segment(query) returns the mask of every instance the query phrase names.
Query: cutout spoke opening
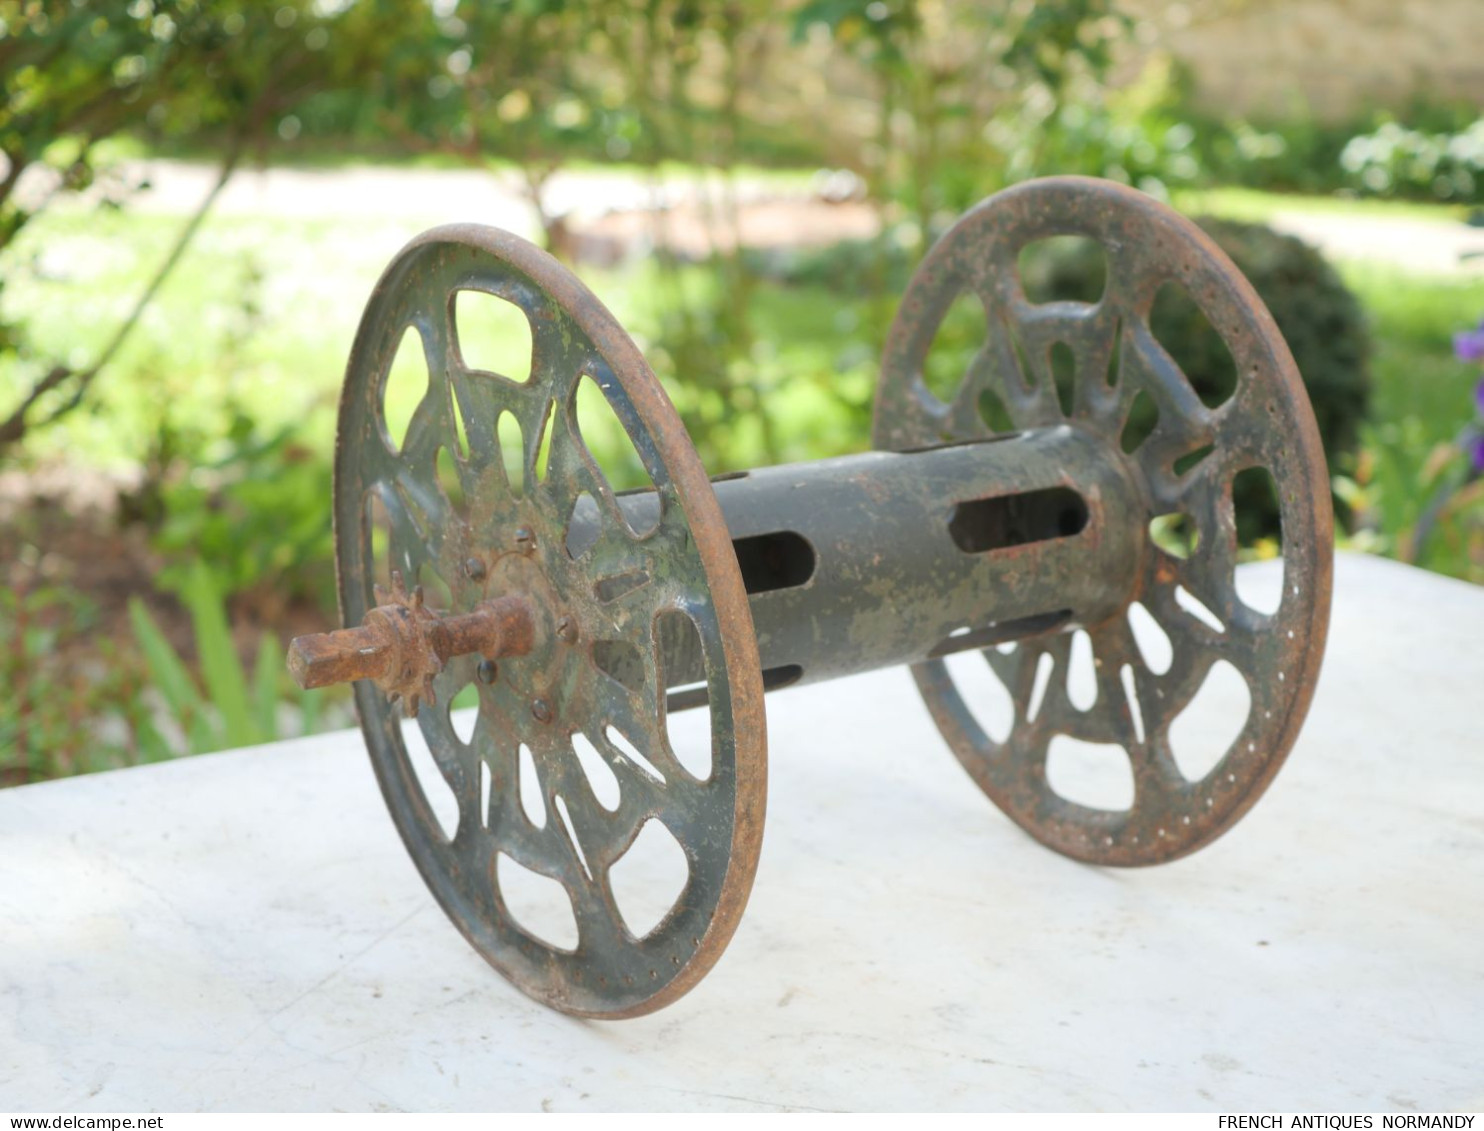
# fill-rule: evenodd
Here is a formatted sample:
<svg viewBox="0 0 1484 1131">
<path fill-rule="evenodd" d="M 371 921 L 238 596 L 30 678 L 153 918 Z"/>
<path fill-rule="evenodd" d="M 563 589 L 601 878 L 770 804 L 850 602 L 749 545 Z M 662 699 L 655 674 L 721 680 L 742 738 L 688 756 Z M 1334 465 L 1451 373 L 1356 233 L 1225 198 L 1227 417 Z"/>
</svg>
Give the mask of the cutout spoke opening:
<svg viewBox="0 0 1484 1131">
<path fill-rule="evenodd" d="M 967 290 L 962 292 L 953 300 L 940 322 L 928 353 L 922 364 L 922 380 L 925 387 L 936 399 L 945 404 L 954 403 L 977 354 L 986 347 L 988 336 L 988 319 L 983 302 L 975 292 Z"/>
<path fill-rule="evenodd" d="M 675 610 L 665 610 L 655 621 L 655 638 L 658 665 L 668 693 L 684 695 L 687 687 L 699 687 L 704 695 L 686 703 L 687 711 L 673 713 L 665 712 L 665 735 L 672 757 L 691 777 L 699 781 L 707 781 L 711 776 L 713 765 L 711 705 L 706 689 L 708 676 L 700 633 L 689 614 Z"/>
<path fill-rule="evenodd" d="M 573 391 L 571 404 L 578 437 L 601 477 L 615 494 L 630 491 L 654 490 L 655 484 L 621 418 L 598 381 L 589 374 L 583 374 Z M 641 509 L 637 515 L 632 508 L 619 508 L 625 526 L 634 537 L 645 537 L 654 530 L 660 520 L 659 507 Z"/>
<path fill-rule="evenodd" d="M 1126 812 L 1132 808 L 1135 798 L 1134 774 L 1128 754 L 1121 745 L 1089 742 L 1066 735 L 1059 734 L 1052 737 L 1048 746 L 1045 771 L 1047 784 L 1054 794 L 1072 803 L 1101 811 Z"/>
<path fill-rule="evenodd" d="M 585 735 L 579 731 L 571 735 L 573 750 L 594 797 L 603 808 L 611 812 L 616 811 L 621 799 L 621 789 L 619 781 L 612 768 L 597 749 Z"/>
<path fill-rule="evenodd" d="M 394 452 L 400 452 L 405 444 L 408 430 L 416 410 L 428 394 L 431 380 L 422 337 L 416 326 L 408 326 L 403 333 L 382 387 L 381 416 L 386 440 Z"/>
<path fill-rule="evenodd" d="M 1108 270 L 1107 252 L 1101 242 L 1090 236 L 1072 234 L 1049 237 L 1029 242 L 1020 251 L 1017 264 L 1022 290 L 1028 301 L 1035 304 L 1070 301 L 1093 304 L 1101 300 L 1107 288 Z"/>
<path fill-rule="evenodd" d="M 531 870 L 503 852 L 497 852 L 495 863 L 495 880 L 502 902 L 516 925 L 523 933 L 554 948 L 570 952 L 576 949 L 580 937 L 574 908 L 569 894 L 559 881 Z"/>
<path fill-rule="evenodd" d="M 1240 470 L 1233 478 L 1231 490 L 1238 544 L 1243 548 L 1242 556 L 1259 559 L 1277 558 L 1282 554 L 1283 538 L 1281 507 L 1277 482 L 1269 469 L 1261 465 Z M 1277 579 L 1264 579 L 1269 584 L 1245 583 L 1238 590 L 1239 597 L 1248 608 L 1265 615 L 1274 615 L 1279 611 L 1285 586 L 1283 582 L 1283 566 L 1279 562 Z"/>
<path fill-rule="evenodd" d="M 981 652 L 963 651 L 946 656 L 943 661 L 960 698 L 987 739 L 995 745 L 1003 744 L 1009 737 L 1015 722 L 1015 704 L 1010 692 Z"/>
<path fill-rule="evenodd" d="M 456 836 L 460 821 L 459 803 L 454 790 L 439 768 L 420 727 L 414 724 L 403 726 L 401 730 L 409 764 L 413 772 L 415 782 L 445 840 L 451 843 Z"/>
<path fill-rule="evenodd" d="M 530 319 L 522 308 L 502 297 L 477 290 L 457 290 L 452 298 L 458 356 L 465 368 L 498 375 L 519 383 L 529 382 L 532 370 L 533 343 Z"/>
<path fill-rule="evenodd" d="M 631 845 L 611 866 L 608 873 L 609 885 L 625 928 L 635 938 L 642 939 L 654 933 L 677 905 L 689 881 L 690 865 L 684 849 L 669 828 L 660 820 L 654 817 L 645 820 Z"/>
<path fill-rule="evenodd" d="M 1227 343 L 1186 289 L 1177 281 L 1166 282 L 1156 295 L 1149 318 L 1150 331 L 1182 371 L 1202 403 L 1208 408 L 1217 408 L 1231 398 L 1237 387 L 1237 367 Z"/>
<path fill-rule="evenodd" d="M 1246 728 L 1252 705 L 1251 691 L 1246 680 L 1235 666 L 1226 660 L 1217 660 L 1208 671 L 1201 685 L 1185 708 L 1170 724 L 1169 740 L 1176 767 L 1188 781 L 1199 782 L 1211 774 L 1224 760 Z"/>
<path fill-rule="evenodd" d="M 547 821 L 546 807 L 542 785 L 531 750 L 526 744 L 521 744 L 518 753 L 518 794 L 522 809 L 529 822 L 538 829 L 544 829 Z"/>
</svg>

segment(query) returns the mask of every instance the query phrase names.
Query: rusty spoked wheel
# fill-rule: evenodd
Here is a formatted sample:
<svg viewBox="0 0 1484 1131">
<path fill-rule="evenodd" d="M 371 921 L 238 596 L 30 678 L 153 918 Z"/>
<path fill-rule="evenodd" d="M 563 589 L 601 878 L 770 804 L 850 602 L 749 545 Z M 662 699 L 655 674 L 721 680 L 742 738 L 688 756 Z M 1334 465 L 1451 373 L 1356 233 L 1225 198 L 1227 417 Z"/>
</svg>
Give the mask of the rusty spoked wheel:
<svg viewBox="0 0 1484 1131">
<path fill-rule="evenodd" d="M 765 799 L 765 728 L 759 665 L 743 584 L 713 490 L 673 408 L 634 344 L 598 300 L 556 260 L 514 235 L 475 225 L 433 229 L 410 243 L 387 268 L 368 304 L 351 355 L 339 417 L 334 506 L 340 603 L 344 624 L 358 625 L 373 604 L 373 580 L 393 568 L 443 613 L 464 614 L 483 601 L 514 594 L 531 607 L 535 646 L 494 663 L 475 654 L 452 658 L 437 674 L 416 718 L 430 761 L 422 777 L 396 708 L 365 679 L 354 687 L 361 724 L 385 800 L 407 848 L 437 900 L 474 947 L 523 992 L 561 1011 L 592 1017 L 628 1017 L 657 1009 L 689 990 L 717 960 L 739 921 L 756 869 Z M 531 330 L 530 377 L 522 381 L 467 365 L 455 298 L 466 291 L 495 297 L 522 311 Z M 661 636 L 692 639 L 710 712 L 709 746 L 685 760 L 670 742 Z M 637 916 L 616 894 L 615 877 L 640 840 L 656 831 L 685 858 L 678 896 L 655 916 L 652 897 Z M 580 388 L 595 396 L 654 490 L 620 501 L 582 430 Z M 410 328 L 427 364 L 427 387 L 401 438 L 388 423 L 386 391 L 394 356 Z M 473 729 L 449 705 L 471 685 L 479 698 Z"/>
<path fill-rule="evenodd" d="M 1147 865 L 1180 857 L 1219 837 L 1257 800 L 1284 761 L 1306 714 L 1322 659 L 1331 591 L 1332 521 L 1326 468 L 1314 418 L 1292 357 L 1267 309 L 1230 261 L 1197 226 L 1133 189 L 1083 178 L 1056 178 L 1014 186 L 969 211 L 932 249 L 910 283 L 887 343 L 874 421 L 877 447 L 903 449 L 992 435 L 986 406 L 1000 405 L 1016 431 L 1069 426 L 1095 435 L 1144 492 L 1149 523 L 1136 582 L 1118 616 L 986 650 L 982 656 L 1007 691 L 1014 711 L 1001 742 L 992 739 L 941 659 L 918 664 L 913 672 L 931 713 L 962 764 L 990 797 L 1030 835 L 1070 857 L 1103 864 Z M 1232 481 L 1254 467 L 1270 472 L 1281 516 L 1283 557 L 1282 602 L 1265 608 L 1246 604 L 1234 583 L 1238 552 Z M 1162 286 L 1182 287 L 1228 348 L 1236 368 L 1235 388 L 1219 403 L 1205 401 L 1150 328 L 1151 309 Z M 1238 672 L 1251 700 L 1245 722 L 1215 763 L 1184 773 L 1171 744 L 1171 728 L 1217 666 Z M 1058 235 L 1087 237 L 1101 246 L 1107 266 L 1105 290 L 1096 302 L 1031 302 L 1018 269 L 1023 247 Z M 1060 793 L 1048 774 L 1048 754 L 1059 736 L 1101 746 L 1131 772 L 1132 800 L 1124 807 L 1084 805 Z M 953 302 L 968 293 L 982 302 L 989 336 L 950 395 L 935 396 L 923 379 L 925 359 Z M 1090 639 L 1096 698 L 1074 696 L 1068 679 L 1077 627 Z M 1143 393 L 1152 401 L 1158 420 L 1143 439 L 1129 435 L 1135 400 Z M 1072 388 L 1059 395 L 1052 351 L 1071 351 Z M 1157 626 L 1136 634 L 1131 621 L 1147 613 Z M 1183 541 L 1159 536 L 1183 527 Z"/>
</svg>

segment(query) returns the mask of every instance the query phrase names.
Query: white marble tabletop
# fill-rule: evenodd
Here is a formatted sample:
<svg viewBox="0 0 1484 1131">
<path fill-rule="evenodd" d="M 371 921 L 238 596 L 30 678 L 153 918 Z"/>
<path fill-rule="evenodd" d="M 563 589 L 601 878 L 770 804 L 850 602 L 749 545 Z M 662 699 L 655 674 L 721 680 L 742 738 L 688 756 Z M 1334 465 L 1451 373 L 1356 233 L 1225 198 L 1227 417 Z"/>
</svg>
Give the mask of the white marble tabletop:
<svg viewBox="0 0 1484 1131">
<path fill-rule="evenodd" d="M 770 696 L 771 781 L 767 835 L 751 904 L 729 952 L 694 992 L 658 1015 L 620 1023 L 577 1022 L 537 1006 L 504 983 L 464 942 L 423 888 L 385 812 L 356 731 L 0 792 L 0 1111 L 659 1109 L 1480 1110 L 1484 1089 L 1484 591 L 1366 556 L 1339 557 L 1330 652 L 1306 731 L 1268 796 L 1228 835 L 1205 851 L 1167 867 L 1120 872 L 1077 865 L 1032 843 L 975 789 L 939 738 L 903 669 Z M 1271 569 L 1257 566 L 1243 580 L 1261 585 Z M 1219 701 L 1201 725 L 1221 726 Z"/>
</svg>

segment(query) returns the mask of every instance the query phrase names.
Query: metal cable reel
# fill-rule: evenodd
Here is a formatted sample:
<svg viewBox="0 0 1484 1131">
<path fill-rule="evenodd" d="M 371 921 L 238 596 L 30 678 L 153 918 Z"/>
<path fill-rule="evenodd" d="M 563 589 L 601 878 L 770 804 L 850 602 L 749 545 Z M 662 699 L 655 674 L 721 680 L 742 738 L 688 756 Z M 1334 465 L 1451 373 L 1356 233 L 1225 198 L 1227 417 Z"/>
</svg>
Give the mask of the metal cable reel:
<svg viewBox="0 0 1484 1131">
<path fill-rule="evenodd" d="M 714 965 L 738 924 L 758 862 L 766 788 L 765 691 L 907 662 L 941 731 L 976 783 L 1029 834 L 1061 853 L 1096 864 L 1139 865 L 1172 860 L 1221 836 L 1265 790 L 1298 735 L 1322 657 L 1329 608 L 1332 526 L 1326 470 L 1313 415 L 1287 347 L 1249 283 L 1197 227 L 1138 192 L 1100 181 L 1057 177 L 1008 189 L 971 210 L 936 244 L 912 279 L 889 335 L 878 391 L 873 453 L 708 479 L 675 411 L 636 347 L 598 300 L 556 260 L 513 235 L 472 225 L 437 228 L 412 241 L 385 271 L 364 314 L 347 369 L 336 449 L 334 519 L 343 630 L 294 641 L 289 666 L 305 687 L 350 679 L 375 771 L 395 823 L 429 888 L 473 947 L 523 992 L 564 1012 L 593 1017 L 640 1016 L 679 998 Z M 1284 549 L 1283 594 L 1275 610 L 1248 607 L 1235 589 L 1234 476 L 1265 467 L 1277 485 Z M 1221 404 L 1207 405 L 1148 327 L 1155 294 L 1173 280 L 1193 298 L 1238 363 L 1236 390 Z M 1244 677 L 1252 705 L 1227 753 L 1195 780 L 1183 774 L 1170 749 L 1170 726 L 1220 661 Z M 453 300 L 460 291 L 486 292 L 521 308 L 532 327 L 531 376 L 523 382 L 466 365 Z M 1107 285 L 1097 302 L 1031 303 L 1016 268 L 1022 247 L 1059 234 L 1096 239 L 1107 255 Z M 614 893 L 613 870 L 652 824 L 662 825 L 683 853 L 687 878 L 655 925 L 635 931 Z M 1120 748 L 1133 775 L 1133 802 L 1123 809 L 1094 808 L 1059 795 L 1045 769 L 1057 735 Z M 989 337 L 950 395 L 930 392 L 922 368 L 947 310 L 965 293 L 982 303 Z M 579 388 L 598 388 L 653 487 L 616 492 L 581 432 Z M 400 444 L 386 425 L 385 387 L 394 352 L 409 326 L 422 341 L 430 380 Z M 560 940 L 533 930 L 512 912 L 507 881 L 516 867 L 560 889 L 574 929 Z M 1008 691 L 1014 717 L 996 742 L 944 661 L 977 654 Z M 457 803 L 456 827 L 442 824 L 413 766 L 400 716 L 414 716 L 438 774 Z M 671 745 L 671 716 L 708 706 L 710 746 L 698 763 Z M 1094 700 L 1075 703 L 1067 679 L 1074 631 L 1092 643 Z M 1150 664 L 1130 620 L 1137 605 L 1169 640 L 1167 663 Z M 1154 430 L 1125 452 L 1125 428 L 1140 393 L 1158 406 Z M 468 685 L 479 689 L 474 730 L 461 736 L 447 706 Z M 1069 408 L 1058 393 L 1050 361 L 1054 346 L 1075 358 Z M 1195 531 L 1181 553 L 1161 544 L 1155 533 L 1173 515 Z M 498 420 L 508 412 L 519 423 L 520 451 L 502 453 Z M 989 397 L 1004 406 L 1011 428 L 996 433 L 982 408 Z"/>
</svg>

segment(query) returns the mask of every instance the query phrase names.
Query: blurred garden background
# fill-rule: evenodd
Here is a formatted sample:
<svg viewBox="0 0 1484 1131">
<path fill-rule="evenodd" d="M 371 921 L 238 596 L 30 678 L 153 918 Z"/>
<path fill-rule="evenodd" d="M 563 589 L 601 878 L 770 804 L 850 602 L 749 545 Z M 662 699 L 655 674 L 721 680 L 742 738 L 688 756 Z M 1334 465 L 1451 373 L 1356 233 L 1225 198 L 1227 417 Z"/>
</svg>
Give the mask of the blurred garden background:
<svg viewBox="0 0 1484 1131">
<path fill-rule="evenodd" d="M 348 694 L 296 692 L 282 668 L 286 639 L 336 622 L 329 513 L 335 401 L 359 313 L 387 258 L 421 229 L 452 220 L 498 224 L 536 239 L 577 269 L 642 345 L 713 473 L 864 449 L 879 350 L 903 283 L 929 243 L 963 209 L 998 188 L 1038 174 L 1085 173 L 1126 181 L 1199 218 L 1255 282 L 1295 350 L 1324 431 L 1345 545 L 1484 583 L 1484 406 L 1479 387 L 1484 335 L 1484 7 L 1472 0 L 1006 0 L 591 0 L 0 0 L 0 786 L 349 725 Z M 1190 359 L 1213 353 L 1207 327 L 1175 309 L 1157 313 Z M 1075 258 L 1025 265 L 1051 293 L 1077 294 L 1085 283 Z M 945 326 L 949 369 L 975 350 L 974 327 Z M 513 349 L 496 324 L 483 349 Z M 1277 552 L 1258 530 L 1247 553 Z"/>
</svg>

